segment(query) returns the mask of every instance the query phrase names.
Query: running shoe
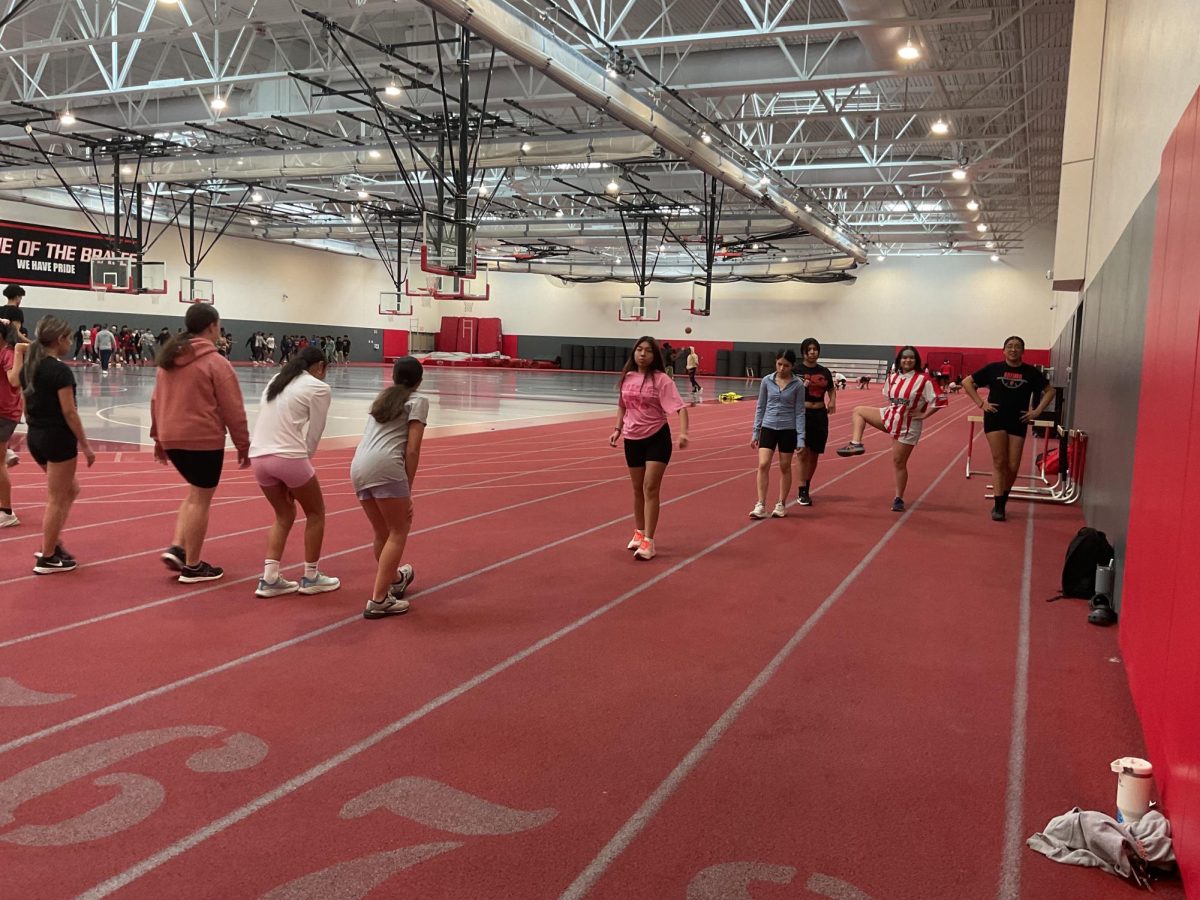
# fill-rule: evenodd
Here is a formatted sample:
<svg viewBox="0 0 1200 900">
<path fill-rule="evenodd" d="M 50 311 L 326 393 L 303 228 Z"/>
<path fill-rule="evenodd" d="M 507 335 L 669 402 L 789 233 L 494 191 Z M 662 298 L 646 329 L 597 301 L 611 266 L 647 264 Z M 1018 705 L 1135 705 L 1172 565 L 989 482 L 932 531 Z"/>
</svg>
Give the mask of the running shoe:
<svg viewBox="0 0 1200 900">
<path fill-rule="evenodd" d="M 771 513 L 771 516 L 778 518 L 786 517 L 787 513 L 785 505 L 781 500 L 775 506 Z"/>
<path fill-rule="evenodd" d="M 10 468 L 17 465 L 21 459 L 16 452 L 11 449 L 6 449 L 5 461 L 5 465 Z"/>
<path fill-rule="evenodd" d="M 52 574 L 74 570 L 77 566 L 77 562 L 73 559 L 66 559 L 56 553 L 49 557 L 39 557 L 32 571 L 38 575 Z"/>
<path fill-rule="evenodd" d="M 643 538 L 643 540 L 634 554 L 635 559 L 648 560 L 653 559 L 656 554 L 655 549 L 655 544 L 653 539 Z"/>
<path fill-rule="evenodd" d="M 6 513 L 0 512 L 0 528 L 13 527 L 19 525 L 20 519 L 13 513 Z"/>
<path fill-rule="evenodd" d="M 211 565 L 203 561 L 201 561 L 194 566 L 183 566 L 178 577 L 178 582 L 188 584 L 217 580 L 223 577 L 223 569 Z"/>
<path fill-rule="evenodd" d="M 299 594 L 311 595 L 338 590 L 341 580 L 318 572 L 313 578 L 302 577 L 300 581 Z"/>
<path fill-rule="evenodd" d="M 174 545 L 163 551 L 160 557 L 168 569 L 177 572 L 181 571 L 184 567 L 186 563 L 186 557 L 183 548 L 176 545 Z"/>
<path fill-rule="evenodd" d="M 891 511 L 896 512 L 905 512 L 905 504 L 903 498 L 895 497 L 891 506 Z"/>
<path fill-rule="evenodd" d="M 991 519 L 994 521 L 1006 521 L 1006 512 L 1000 508 L 994 507 L 991 513 Z"/>
<path fill-rule="evenodd" d="M 635 551 L 640 547 L 641 543 L 644 539 L 644 533 L 640 530 L 635 530 L 632 538 L 627 545 L 627 549 Z"/>
<path fill-rule="evenodd" d="M 280 576 L 274 582 L 268 582 L 264 579 L 260 578 L 254 595 L 261 598 L 269 598 L 288 594 L 296 592 L 301 585 L 297 582 L 290 581 Z"/>
<path fill-rule="evenodd" d="M 409 610 L 410 606 L 408 601 L 389 593 L 382 601 L 369 600 L 362 617 L 369 619 L 374 619 L 403 614 Z"/>
<path fill-rule="evenodd" d="M 415 577 L 415 570 L 411 564 L 404 564 L 397 569 L 396 576 L 396 580 L 390 585 L 388 593 L 390 597 L 399 598 L 403 597 L 407 589 L 411 584 Z"/>
<path fill-rule="evenodd" d="M 756 519 L 763 519 L 767 517 L 765 505 L 763 502 L 757 502 L 749 514 L 750 517 Z"/>
<path fill-rule="evenodd" d="M 70 561 L 75 561 L 75 557 L 64 548 L 61 544 L 56 544 L 55 555 Z M 43 555 L 41 551 L 35 551 L 34 556 L 35 559 L 41 559 Z"/>
<path fill-rule="evenodd" d="M 812 500 L 811 500 L 809 488 L 805 487 L 800 487 L 798 494 L 798 503 L 802 506 L 812 506 Z"/>
<path fill-rule="evenodd" d="M 856 443 L 851 441 L 843 447 L 837 449 L 837 454 L 842 457 L 862 455 L 865 451 L 865 446 L 861 443 Z"/>
</svg>

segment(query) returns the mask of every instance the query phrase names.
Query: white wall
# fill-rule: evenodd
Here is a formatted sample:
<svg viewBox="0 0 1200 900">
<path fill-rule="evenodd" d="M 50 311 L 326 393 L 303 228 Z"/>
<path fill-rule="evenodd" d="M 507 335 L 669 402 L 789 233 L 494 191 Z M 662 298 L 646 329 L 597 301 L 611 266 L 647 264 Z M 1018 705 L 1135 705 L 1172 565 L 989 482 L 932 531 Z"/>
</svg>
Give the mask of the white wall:
<svg viewBox="0 0 1200 900">
<path fill-rule="evenodd" d="M 714 285 L 711 317 L 692 317 L 685 311 L 690 303 L 690 285 L 652 285 L 646 293 L 660 296 L 663 320 L 651 330 L 673 337 L 690 325 L 697 340 L 798 341 L 816 334 L 824 343 L 859 344 L 920 344 L 973 347 L 998 345 L 1008 334 L 1022 333 L 1030 347 L 1049 348 L 1051 289 L 1045 275 L 1052 263 L 1053 235 L 1049 229 L 1028 235 L 1025 252 L 1006 256 L 998 264 L 979 254 L 932 257 L 895 257 L 857 269 L 858 281 L 852 285 L 746 284 Z M 501 315 L 506 333 L 519 334 L 631 337 L 645 324 L 617 322 L 618 297 L 637 292 L 629 285 L 602 284 L 556 287 L 547 276 L 492 275 L 492 315 Z"/>
<path fill-rule="evenodd" d="M 664 334 L 677 334 L 690 325 L 697 340 L 798 341 L 812 333 L 826 343 L 875 344 L 913 343 L 949 346 L 992 346 L 1012 332 L 1023 334 L 1031 347 L 1050 346 L 1049 283 L 1043 278 L 1052 261 L 1053 234 L 1049 231 L 1027 235 L 1026 251 L 992 264 L 985 255 L 897 258 L 860 268 L 854 285 L 714 285 L 713 315 L 705 319 L 688 315 L 690 285 L 653 285 L 648 293 L 660 295 L 664 322 L 654 328 Z M 380 262 L 227 236 L 221 239 L 196 275 L 215 280 L 217 306 L 225 318 L 377 328 L 406 327 L 409 320 L 384 317 L 377 314 L 379 292 L 392 287 Z M 566 285 L 545 276 L 491 273 L 492 302 L 474 304 L 473 316 L 501 316 L 505 333 L 626 338 L 643 326 L 616 320 L 620 295 L 636 292 L 627 284 Z M 185 272 L 178 236 L 171 230 L 149 251 L 146 258 L 167 263 L 171 293 L 164 297 L 113 295 L 103 301 L 103 309 L 182 316 L 185 307 L 177 302 L 178 277 Z M 0 200 L 0 218 L 81 229 L 79 214 Z M 26 304 L 40 308 L 70 309 L 93 308 L 98 304 L 92 292 L 31 288 Z M 413 312 L 421 330 L 436 331 L 442 315 L 463 314 L 462 304 L 435 301 L 427 309 L 415 300 Z"/>
</svg>

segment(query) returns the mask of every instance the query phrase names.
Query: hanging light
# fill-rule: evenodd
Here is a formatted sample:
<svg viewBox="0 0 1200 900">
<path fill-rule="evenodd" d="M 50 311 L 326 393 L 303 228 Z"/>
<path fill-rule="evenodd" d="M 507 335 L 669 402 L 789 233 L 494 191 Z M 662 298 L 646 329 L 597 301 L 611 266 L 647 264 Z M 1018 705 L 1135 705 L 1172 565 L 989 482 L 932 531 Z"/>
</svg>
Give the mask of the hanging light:
<svg viewBox="0 0 1200 900">
<path fill-rule="evenodd" d="M 702 132 L 701 139 L 704 144 L 711 144 L 713 138 L 706 132 Z"/>
<path fill-rule="evenodd" d="M 966 179 L 968 174 L 966 170 L 960 166 L 955 168 L 951 173 L 952 178 L 955 180 L 961 181 Z"/>
<path fill-rule="evenodd" d="M 365 190 L 357 190 L 357 195 L 358 199 L 362 200 L 366 200 L 370 198 L 370 194 Z"/>
<path fill-rule="evenodd" d="M 133 173 L 133 168 L 127 165 L 123 165 L 120 170 L 122 174 L 128 175 Z"/>
<path fill-rule="evenodd" d="M 789 258 L 785 256 L 780 259 L 781 263 L 785 263 L 789 262 Z"/>
<path fill-rule="evenodd" d="M 620 185 L 614 180 L 610 180 L 606 187 L 606 191 L 610 193 L 618 193 L 620 190 Z"/>
<path fill-rule="evenodd" d="M 373 159 L 378 159 L 381 155 L 380 151 L 376 149 L 372 149 L 368 151 L 368 156 Z"/>
<path fill-rule="evenodd" d="M 770 185 L 770 178 L 765 174 L 759 178 L 758 184 L 760 187 L 764 187 Z"/>
<path fill-rule="evenodd" d="M 555 213 L 555 218 L 560 218 L 564 217 L 564 212 L 562 209 L 558 209 Z"/>
<path fill-rule="evenodd" d="M 993 263 L 1001 261 L 1000 260 L 1000 256 L 997 254 L 991 254 L 990 259 Z"/>
<path fill-rule="evenodd" d="M 900 59 L 909 62 L 914 61 L 920 58 L 921 52 L 919 48 L 913 44 L 910 37 L 904 46 L 900 47 L 897 54 Z"/>
<path fill-rule="evenodd" d="M 384 91 L 387 96 L 397 97 L 401 95 L 402 91 L 398 84 L 393 79 L 385 86 Z"/>
<path fill-rule="evenodd" d="M 259 224 L 259 220 L 255 217 L 251 217 L 249 220 L 249 224 L 252 226 L 255 226 Z"/>
<path fill-rule="evenodd" d="M 971 211 L 979 211 L 980 205 L 977 200 L 973 199 L 966 204 L 967 209 Z"/>
<path fill-rule="evenodd" d="M 76 124 L 76 119 L 67 106 L 59 116 L 60 125 L 69 126 Z"/>
<path fill-rule="evenodd" d="M 478 195 L 481 197 L 485 197 L 489 195 L 490 190 L 487 185 L 480 185 L 478 189 Z"/>
<path fill-rule="evenodd" d="M 939 117 L 933 124 L 931 128 L 932 133 L 938 135 L 946 135 L 949 131 L 949 125 L 943 118 Z"/>
<path fill-rule="evenodd" d="M 984 223 L 981 222 L 976 225 L 977 232 L 983 233 L 988 230 L 988 226 Z"/>
<path fill-rule="evenodd" d="M 523 142 L 520 147 L 521 153 L 528 153 L 532 150 L 532 145 L 527 142 Z"/>
<path fill-rule="evenodd" d="M 805 204 L 804 209 L 805 213 L 811 213 L 812 211 L 812 206 L 809 204 Z"/>
<path fill-rule="evenodd" d="M 227 106 L 226 100 L 221 95 L 219 91 L 215 89 L 213 97 L 210 102 L 211 110 L 218 111 L 224 110 Z"/>
<path fill-rule="evenodd" d="M 885 254 L 879 253 L 876 257 L 876 261 L 882 263 L 886 258 Z"/>
<path fill-rule="evenodd" d="M 996 246 L 996 242 L 992 240 L 988 240 L 985 245 L 987 249 L 994 249 Z"/>
</svg>

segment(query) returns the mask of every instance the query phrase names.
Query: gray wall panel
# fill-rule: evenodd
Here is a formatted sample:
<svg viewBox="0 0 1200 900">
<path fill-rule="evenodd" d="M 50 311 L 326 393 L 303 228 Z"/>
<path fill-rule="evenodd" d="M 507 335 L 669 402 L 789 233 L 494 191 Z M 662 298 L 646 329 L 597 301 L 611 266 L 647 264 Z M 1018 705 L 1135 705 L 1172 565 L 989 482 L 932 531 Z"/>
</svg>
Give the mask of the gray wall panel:
<svg viewBox="0 0 1200 900">
<path fill-rule="evenodd" d="M 1080 359 L 1076 375 L 1076 408 L 1072 423 L 1089 434 L 1087 468 L 1082 502 L 1086 523 L 1105 532 L 1116 549 L 1118 606 L 1128 523 L 1140 391 L 1146 311 L 1155 226 L 1157 187 L 1148 193 L 1084 296 Z"/>
</svg>

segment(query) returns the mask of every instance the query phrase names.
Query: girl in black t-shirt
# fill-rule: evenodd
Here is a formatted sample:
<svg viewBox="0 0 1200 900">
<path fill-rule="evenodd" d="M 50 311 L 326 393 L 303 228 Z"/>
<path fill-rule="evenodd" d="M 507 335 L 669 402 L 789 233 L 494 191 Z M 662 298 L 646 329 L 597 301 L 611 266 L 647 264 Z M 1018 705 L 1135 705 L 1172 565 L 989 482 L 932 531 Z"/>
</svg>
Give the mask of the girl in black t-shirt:
<svg viewBox="0 0 1200 900">
<path fill-rule="evenodd" d="M 816 471 L 820 456 L 826 449 L 829 427 L 829 416 L 836 411 L 836 398 L 835 375 L 827 368 L 818 364 L 822 347 L 815 338 L 808 337 L 801 344 L 801 364 L 795 373 L 805 380 L 806 388 L 805 405 L 806 426 L 804 447 L 799 450 L 793 461 L 799 486 L 798 501 L 801 506 L 811 506 L 810 483 Z"/>
<path fill-rule="evenodd" d="M 78 451 L 83 450 L 89 468 L 95 460 L 78 413 L 75 398 L 75 381 L 70 369 L 61 359 L 71 351 L 72 331 L 69 323 L 52 316 L 46 316 L 37 325 L 35 338 L 25 355 L 20 380 L 25 399 L 25 412 L 28 429 L 26 440 L 31 457 L 47 472 L 48 499 L 43 522 L 43 544 L 33 571 L 39 575 L 73 570 L 76 566 L 76 560 L 62 548 L 59 539 L 71 507 L 79 492 L 79 485 L 75 477 Z"/>
<path fill-rule="evenodd" d="M 993 521 L 1005 521 L 1008 493 L 1017 478 L 1029 423 L 1041 415 L 1054 397 L 1054 391 L 1043 373 L 1034 366 L 1023 363 L 1024 341 L 1018 336 L 1010 336 L 1004 343 L 1004 362 L 991 363 L 963 380 L 962 389 L 983 412 L 984 432 L 992 454 L 994 507 L 991 514 Z M 988 399 L 984 401 L 977 391 L 988 387 Z"/>
</svg>

